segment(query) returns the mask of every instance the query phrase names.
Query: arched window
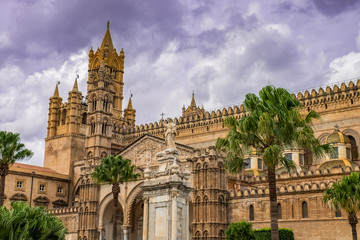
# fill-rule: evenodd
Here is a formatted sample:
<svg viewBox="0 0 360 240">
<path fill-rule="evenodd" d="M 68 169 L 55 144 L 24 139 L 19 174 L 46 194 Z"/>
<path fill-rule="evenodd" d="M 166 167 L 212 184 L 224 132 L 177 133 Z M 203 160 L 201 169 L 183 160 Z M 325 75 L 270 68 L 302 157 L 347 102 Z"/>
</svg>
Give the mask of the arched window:
<svg viewBox="0 0 360 240">
<path fill-rule="evenodd" d="M 357 145 L 356 146 L 356 141 L 354 137 L 350 135 L 348 135 L 349 139 L 350 139 L 351 147 L 351 160 L 357 160 L 358 156 Z"/>
<path fill-rule="evenodd" d="M 200 230 L 199 232 L 198 230 L 195 234 L 195 240 L 200 240 L 201 236 Z"/>
<path fill-rule="evenodd" d="M 203 238 L 204 240 L 208 240 L 209 235 L 207 230 L 206 229 L 203 233 Z"/>
<path fill-rule="evenodd" d="M 92 110 L 95 111 L 97 107 L 96 95 L 95 97 L 95 94 L 92 98 L 91 102 L 92 106 Z"/>
<path fill-rule="evenodd" d="M 220 240 L 224 240 L 225 239 L 225 235 L 223 230 L 220 230 L 219 233 L 219 238 Z"/>
<path fill-rule="evenodd" d="M 249 210 L 249 219 L 250 221 L 254 221 L 254 206 L 252 205 L 250 205 Z"/>
<path fill-rule="evenodd" d="M 224 203 L 224 198 L 221 194 L 218 199 L 219 203 L 219 208 L 218 217 L 220 220 L 224 218 L 225 216 L 223 209 Z"/>
<path fill-rule="evenodd" d="M 200 204 L 201 200 L 200 197 L 197 197 L 195 201 L 195 206 L 196 204 L 195 209 L 195 217 L 198 222 L 200 221 L 200 209 L 201 205 Z"/>
<path fill-rule="evenodd" d="M 208 210 L 207 205 L 208 207 L 208 197 L 206 196 L 204 196 L 203 201 L 203 221 L 206 221 L 204 222 L 208 221 Z"/>
<path fill-rule="evenodd" d="M 85 111 L 82 116 L 82 124 L 86 124 L 87 120 L 87 114 Z"/>
<path fill-rule="evenodd" d="M 65 108 L 62 112 L 61 121 L 61 125 L 64 125 L 66 121 L 66 116 L 67 112 Z"/>
<path fill-rule="evenodd" d="M 336 209 L 335 212 L 335 217 L 342 217 L 341 210 L 342 209 Z"/>
<path fill-rule="evenodd" d="M 207 178 L 208 170 L 207 172 L 208 168 L 208 164 L 206 161 L 203 166 L 203 187 L 206 188 L 207 188 L 208 184 Z"/>
<path fill-rule="evenodd" d="M 91 119 L 90 130 L 91 135 L 95 134 L 95 129 L 96 131 L 95 126 L 95 122 L 96 121 L 92 120 Z"/>
<path fill-rule="evenodd" d="M 304 201 L 302 203 L 302 218 L 308 218 L 308 208 L 307 203 L 308 202 Z"/>
<path fill-rule="evenodd" d="M 278 203 L 278 219 L 282 219 L 282 208 L 280 203 Z"/>
<path fill-rule="evenodd" d="M 107 123 L 105 120 L 104 123 L 102 125 L 102 134 L 106 135 L 107 131 Z"/>
<path fill-rule="evenodd" d="M 108 96 L 105 96 L 103 104 L 103 109 L 106 113 L 108 110 L 108 102 L 109 104 Z"/>
</svg>

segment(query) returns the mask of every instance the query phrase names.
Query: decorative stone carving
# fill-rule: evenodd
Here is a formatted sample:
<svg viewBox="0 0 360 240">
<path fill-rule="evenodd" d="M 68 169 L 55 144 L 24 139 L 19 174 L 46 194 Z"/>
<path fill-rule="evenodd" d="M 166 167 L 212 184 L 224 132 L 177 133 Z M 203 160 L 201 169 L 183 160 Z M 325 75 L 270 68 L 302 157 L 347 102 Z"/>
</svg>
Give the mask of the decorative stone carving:
<svg viewBox="0 0 360 240">
<path fill-rule="evenodd" d="M 171 148 L 176 148 L 175 144 L 176 132 L 176 125 L 171 118 L 168 118 L 168 123 L 166 124 L 164 124 L 166 128 L 165 135 L 166 148 L 168 149 Z"/>
</svg>

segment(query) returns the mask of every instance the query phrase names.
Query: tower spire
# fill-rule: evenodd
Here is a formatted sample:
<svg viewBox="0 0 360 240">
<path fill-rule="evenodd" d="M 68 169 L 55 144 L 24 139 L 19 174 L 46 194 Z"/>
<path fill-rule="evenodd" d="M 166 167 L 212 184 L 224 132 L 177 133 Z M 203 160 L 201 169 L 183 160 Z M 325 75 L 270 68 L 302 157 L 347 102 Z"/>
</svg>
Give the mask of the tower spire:
<svg viewBox="0 0 360 240">
<path fill-rule="evenodd" d="M 196 103 L 194 95 L 194 90 L 192 93 L 192 98 L 190 106 L 192 107 L 196 107 Z"/>
<path fill-rule="evenodd" d="M 107 46 L 109 50 L 110 54 L 112 52 L 114 48 L 113 45 L 112 39 L 110 31 L 110 24 L 108 20 L 107 25 L 107 29 L 104 36 L 100 49 L 103 51 L 105 48 L 105 46 Z"/>
<path fill-rule="evenodd" d="M 132 99 L 130 96 L 128 104 L 127 109 L 133 109 L 132 103 Z"/>
<path fill-rule="evenodd" d="M 72 91 L 78 91 L 78 87 L 77 78 L 76 78 L 74 83 Z"/>
<path fill-rule="evenodd" d="M 56 84 L 56 87 L 54 92 L 53 97 L 59 97 L 58 84 Z"/>
</svg>

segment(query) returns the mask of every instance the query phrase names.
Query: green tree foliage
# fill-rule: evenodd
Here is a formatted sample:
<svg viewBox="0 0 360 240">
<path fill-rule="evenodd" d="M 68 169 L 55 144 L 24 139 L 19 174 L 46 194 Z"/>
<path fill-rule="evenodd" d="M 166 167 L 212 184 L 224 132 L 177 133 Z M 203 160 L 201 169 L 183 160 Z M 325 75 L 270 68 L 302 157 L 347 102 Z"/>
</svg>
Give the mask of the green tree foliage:
<svg viewBox="0 0 360 240">
<path fill-rule="evenodd" d="M 27 203 L 21 202 L 12 202 L 10 211 L 4 207 L 0 207 L 0 239 L 13 240 L 64 240 L 67 231 L 63 222 L 54 216 L 46 212 L 43 207 L 30 207 Z"/>
<path fill-rule="evenodd" d="M 279 240 L 278 225 L 278 214 L 276 188 L 276 167 L 283 165 L 289 169 L 293 167 L 292 161 L 287 160 L 283 155 L 283 150 L 292 146 L 310 150 L 316 157 L 330 151 L 330 145 L 321 145 L 315 137 L 311 125 L 313 120 L 319 118 L 319 114 L 314 111 L 309 111 L 306 116 L 302 116 L 299 111 L 301 104 L 299 101 L 283 88 L 276 88 L 272 86 L 267 86 L 259 91 L 259 97 L 251 93 L 246 95 L 244 105 L 247 112 L 239 121 L 233 116 L 227 117 L 224 122 L 225 126 L 229 128 L 229 132 L 225 138 L 218 138 L 216 145 L 217 149 L 226 152 L 225 165 L 228 170 L 233 173 L 240 173 L 245 166 L 244 157 L 244 153 L 250 148 L 254 148 L 262 155 L 264 163 L 267 167 L 269 187 L 270 208 L 272 236 L 273 240 Z"/>
<path fill-rule="evenodd" d="M 33 152 L 25 148 L 24 144 L 20 142 L 20 135 L 17 133 L 8 132 L 4 131 L 0 131 L 0 206 L 3 206 L 4 202 L 5 179 L 9 171 L 9 167 L 17 161 L 26 160 L 30 158 L 33 154 Z"/>
<path fill-rule="evenodd" d="M 230 224 L 228 228 L 225 232 L 226 238 L 226 240 L 255 240 L 255 236 L 252 230 L 252 224 L 248 222 L 244 221 L 240 221 L 242 222 L 232 223 Z"/>
<path fill-rule="evenodd" d="M 111 155 L 110 156 L 103 158 L 100 165 L 94 168 L 91 176 L 97 183 L 102 184 L 108 184 L 112 185 L 112 191 L 115 210 L 113 220 L 113 239 L 117 239 L 117 223 L 116 225 L 117 218 L 116 214 L 118 209 L 118 196 L 120 192 L 120 187 L 119 185 L 132 180 L 135 180 L 140 175 L 134 173 L 136 166 L 131 164 L 131 160 L 126 159 L 119 155 L 115 157 Z"/>
<path fill-rule="evenodd" d="M 253 230 L 255 237 L 256 240 L 267 240 L 271 239 L 271 228 L 264 228 L 260 229 L 255 229 Z M 282 240 L 294 240 L 294 234 L 292 230 L 293 229 L 279 228 L 279 239 Z"/>
<path fill-rule="evenodd" d="M 356 214 L 360 209 L 360 174 L 357 172 L 352 172 L 350 176 L 345 176 L 336 183 L 332 185 L 332 187 L 325 190 L 325 193 L 323 198 L 323 202 L 328 204 L 331 209 L 337 209 L 342 208 L 347 212 L 348 216 L 348 220 L 350 225 L 352 229 L 352 235 L 354 240 L 358 239 L 357 238 L 357 234 L 356 225 L 358 221 Z"/>
</svg>

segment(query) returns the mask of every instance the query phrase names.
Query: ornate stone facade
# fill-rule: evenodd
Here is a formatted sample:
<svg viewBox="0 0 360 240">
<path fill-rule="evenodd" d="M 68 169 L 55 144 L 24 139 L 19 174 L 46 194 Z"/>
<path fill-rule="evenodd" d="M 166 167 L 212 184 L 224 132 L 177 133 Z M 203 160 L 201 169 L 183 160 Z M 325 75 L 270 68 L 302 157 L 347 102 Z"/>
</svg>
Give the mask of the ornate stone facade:
<svg viewBox="0 0 360 240">
<path fill-rule="evenodd" d="M 122 109 L 123 99 L 125 52 L 117 52 L 113 45 L 108 25 L 102 44 L 96 51 L 89 49 L 88 87 L 85 102 L 75 80 L 73 89 L 68 93 L 68 102 L 63 102 L 57 87 L 50 99 L 47 136 L 45 140 L 45 151 L 44 168 L 34 169 L 26 165 L 12 166 L 6 182 L 7 205 L 11 200 L 24 200 L 34 204 L 44 204 L 64 221 L 69 230 L 68 239 L 77 240 L 112 239 L 113 217 L 117 218 L 119 239 L 131 240 L 174 239 L 224 239 L 224 233 L 229 223 L 244 220 L 251 221 L 255 228 L 269 226 L 269 209 L 267 180 L 261 157 L 256 151 L 250 151 L 247 169 L 239 175 L 229 175 L 224 170 L 222 159 L 213 148 L 216 138 L 225 136 L 227 132 L 222 121 L 230 114 L 239 119 L 246 114 L 243 105 L 230 107 L 209 112 L 196 105 L 194 93 L 190 106 L 183 110 L 183 117 L 135 126 L 135 111 L 130 98 L 126 109 Z M 283 153 L 297 164 L 296 171 L 288 173 L 279 167 L 277 179 L 279 208 L 281 212 L 279 226 L 293 228 L 297 239 L 351 239 L 351 233 L 345 212 L 333 212 L 321 203 L 323 191 L 343 176 L 353 171 L 359 171 L 360 113 L 360 80 L 322 89 L 307 91 L 294 95 L 303 105 L 301 111 L 305 113 L 314 108 L 323 118 L 314 124 L 315 136 L 322 142 L 328 142 L 338 149 L 338 154 L 327 158 L 316 159 L 310 153 L 300 149 L 289 149 Z M 119 154 L 132 160 L 141 176 L 138 180 L 121 185 L 119 199 L 120 210 L 114 214 L 111 186 L 94 184 L 90 176 L 91 170 L 108 154 Z M 171 121 L 176 129 L 176 143 L 164 137 Z M 39 194 L 40 183 L 45 183 L 48 192 Z M 17 191 L 16 183 L 23 180 L 24 191 Z M 63 195 L 56 194 L 56 190 L 60 185 L 64 191 Z M 176 219 L 176 226 L 166 220 Z M 184 177 L 189 171 L 191 176 Z"/>
</svg>

